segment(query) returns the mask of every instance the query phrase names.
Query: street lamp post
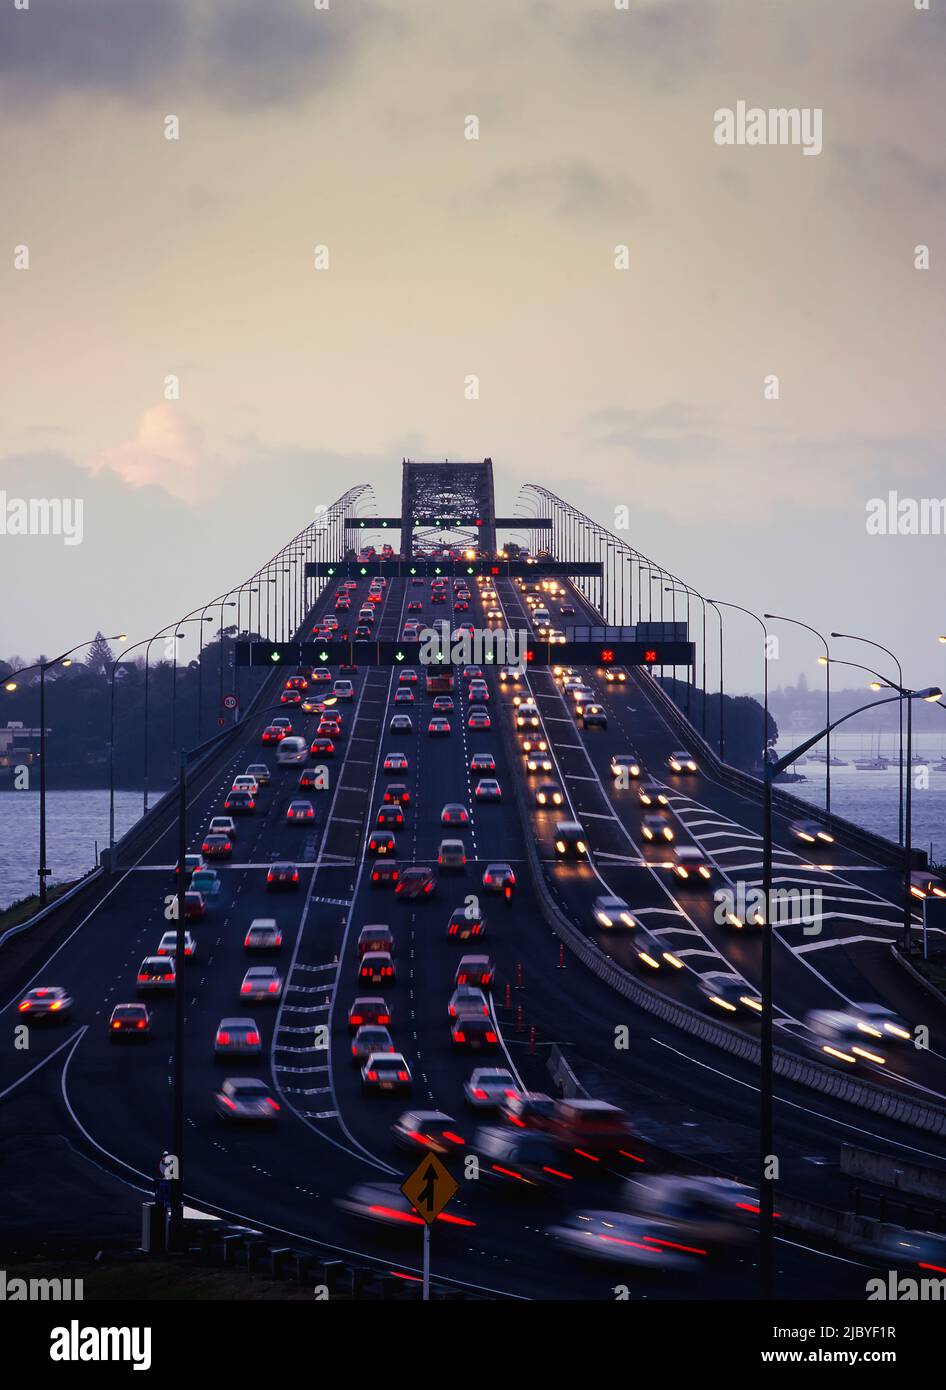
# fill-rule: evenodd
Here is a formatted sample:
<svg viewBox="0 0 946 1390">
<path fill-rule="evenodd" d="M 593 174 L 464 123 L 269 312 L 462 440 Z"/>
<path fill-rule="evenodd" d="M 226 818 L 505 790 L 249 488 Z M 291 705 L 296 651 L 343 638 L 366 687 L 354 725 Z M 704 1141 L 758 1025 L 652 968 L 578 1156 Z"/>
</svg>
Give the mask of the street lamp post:
<svg viewBox="0 0 946 1390">
<path fill-rule="evenodd" d="M 718 741 L 720 762 L 725 760 L 724 715 L 724 659 L 723 620 L 721 610 L 718 604 L 711 599 L 706 599 L 717 613 L 719 628 L 719 725 Z"/>
<path fill-rule="evenodd" d="M 780 758 L 764 764 L 762 885 L 764 921 L 762 932 L 761 988 L 759 1171 L 759 1261 L 761 1298 L 770 1300 L 774 1293 L 774 1179 L 770 1166 L 774 1157 L 773 1081 L 774 1077 L 773 1017 L 772 883 L 773 875 L 772 813 L 773 784 L 779 774 L 838 726 L 864 711 L 895 700 L 908 702 L 908 712 L 914 699 L 937 701 L 943 692 L 936 686 L 919 691 L 903 691 L 879 701 L 868 702 L 838 719 Z"/>
<path fill-rule="evenodd" d="M 10 692 L 17 689 L 16 676 L 38 669 L 40 676 L 40 765 L 39 866 L 37 872 L 39 879 L 39 898 L 41 906 L 45 906 L 48 900 L 47 879 L 51 871 L 46 863 L 47 849 L 46 820 L 46 744 L 45 677 L 47 670 L 56 665 L 71 666 L 71 655 L 82 648 L 93 644 L 98 637 L 80 643 L 50 661 L 35 663 L 11 673 L 5 680 L 5 689 Z M 108 642 L 126 640 L 126 634 L 122 633 L 103 639 Z"/>
<path fill-rule="evenodd" d="M 903 703 L 901 702 L 898 710 L 899 718 L 899 834 L 900 844 L 904 843 L 905 828 L 904 823 L 904 730 Z M 833 632 L 829 635 L 834 639 L 841 639 L 859 641 L 874 647 L 888 655 L 897 667 L 899 687 L 903 687 L 903 676 L 901 664 L 893 652 L 881 644 L 871 639 L 846 633 Z"/>
<path fill-rule="evenodd" d="M 803 628 L 817 637 L 823 644 L 825 651 L 824 657 L 819 659 L 819 663 L 825 667 L 825 724 L 828 731 L 832 728 L 830 712 L 830 652 L 827 640 L 818 630 L 799 620 L 781 615 L 766 613 L 762 616 L 767 620 L 783 621 Z M 826 760 L 825 814 L 827 823 L 830 828 L 831 810 L 831 745 L 829 732 L 826 736 L 825 750 Z"/>
<path fill-rule="evenodd" d="M 751 610 L 734 603 L 717 600 L 709 600 L 719 606 L 732 608 L 750 617 L 758 623 L 762 629 L 763 637 L 763 733 L 761 749 L 761 756 L 763 767 L 767 759 L 768 741 L 768 634 L 764 620 Z"/>
</svg>

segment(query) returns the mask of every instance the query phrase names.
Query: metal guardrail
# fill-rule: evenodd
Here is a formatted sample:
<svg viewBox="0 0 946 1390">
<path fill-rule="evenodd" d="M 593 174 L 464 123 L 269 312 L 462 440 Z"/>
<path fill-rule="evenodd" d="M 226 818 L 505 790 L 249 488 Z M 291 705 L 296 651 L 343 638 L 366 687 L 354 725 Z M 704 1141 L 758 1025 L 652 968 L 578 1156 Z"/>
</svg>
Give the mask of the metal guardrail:
<svg viewBox="0 0 946 1390">
<path fill-rule="evenodd" d="M 63 893 L 58 895 L 55 899 L 26 918 L 0 934 L 0 950 L 11 939 L 26 930 L 38 924 L 104 876 L 102 867 L 95 867 Z"/>
</svg>

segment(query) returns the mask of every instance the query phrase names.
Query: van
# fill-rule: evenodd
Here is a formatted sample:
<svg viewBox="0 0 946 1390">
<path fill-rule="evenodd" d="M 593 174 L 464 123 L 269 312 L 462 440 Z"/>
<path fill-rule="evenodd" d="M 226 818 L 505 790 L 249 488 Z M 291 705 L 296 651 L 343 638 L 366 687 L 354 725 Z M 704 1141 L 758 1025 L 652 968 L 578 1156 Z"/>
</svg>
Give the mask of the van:
<svg viewBox="0 0 946 1390">
<path fill-rule="evenodd" d="M 308 746 L 305 739 L 295 736 L 290 736 L 283 739 L 279 744 L 276 752 L 277 762 L 282 765 L 304 764 L 307 760 L 308 754 Z"/>
</svg>

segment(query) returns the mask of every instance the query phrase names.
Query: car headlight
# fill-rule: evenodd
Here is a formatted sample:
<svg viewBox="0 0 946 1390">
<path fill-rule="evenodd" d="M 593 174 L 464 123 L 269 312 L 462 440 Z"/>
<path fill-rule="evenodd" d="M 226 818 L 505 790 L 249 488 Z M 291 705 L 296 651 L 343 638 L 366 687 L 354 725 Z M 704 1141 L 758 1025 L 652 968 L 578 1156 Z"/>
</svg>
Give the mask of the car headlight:
<svg viewBox="0 0 946 1390">
<path fill-rule="evenodd" d="M 587 852 L 585 843 L 581 840 L 577 840 L 577 848 L 579 852 L 583 854 Z"/>
<path fill-rule="evenodd" d="M 599 922 L 606 927 L 611 927 L 613 923 L 612 919 L 604 911 L 600 911 L 596 914 Z"/>
<path fill-rule="evenodd" d="M 560 840 L 556 840 L 556 848 L 559 853 L 564 853 L 566 849 L 565 841 Z"/>
</svg>

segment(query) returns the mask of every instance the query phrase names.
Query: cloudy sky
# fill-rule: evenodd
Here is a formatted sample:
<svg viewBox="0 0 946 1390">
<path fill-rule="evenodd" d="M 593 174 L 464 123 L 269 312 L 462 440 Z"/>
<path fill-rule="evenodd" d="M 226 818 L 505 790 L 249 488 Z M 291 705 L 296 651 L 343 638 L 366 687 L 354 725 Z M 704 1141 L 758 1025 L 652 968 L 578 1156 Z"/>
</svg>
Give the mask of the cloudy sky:
<svg viewBox="0 0 946 1390">
<path fill-rule="evenodd" d="M 867 535 L 866 502 L 893 489 L 907 499 L 946 496 L 942 367 L 946 4 L 918 11 L 910 0 L 646 0 L 486 0 L 331 0 L 327 11 L 308 0 L 41 0 L 20 11 L 6 0 L 0 11 L 0 325 L 4 386 L 0 408 L 0 488 L 10 497 L 82 497 L 84 543 L 0 535 L 0 654 L 53 652 L 100 628 L 143 636 L 247 575 L 348 484 L 371 480 L 382 505 L 397 511 L 401 457 L 494 458 L 500 507 L 509 510 L 523 481 L 543 481 L 606 525 L 629 507 L 628 541 L 708 595 L 875 637 L 901 654 L 908 680 L 945 682 L 944 536 Z M 824 150 L 715 144 L 714 112 L 738 104 L 822 109 Z M 753 624 L 732 616 L 726 661 L 733 687 L 759 688 Z M 814 670 L 815 644 L 785 632 L 773 686 Z M 930 269 L 915 269 L 916 246 L 930 246 Z M 165 400 L 167 376 L 180 378 L 180 400 Z M 314 269 L 314 247 L 328 247 L 329 269 Z M 778 376 L 779 399 L 765 399 L 768 376 Z M 167 117 L 177 117 L 180 139 L 165 139 Z M 468 375 L 479 377 L 479 399 L 464 394 Z M 615 269 L 615 247 L 624 245 L 629 269 Z"/>
</svg>

